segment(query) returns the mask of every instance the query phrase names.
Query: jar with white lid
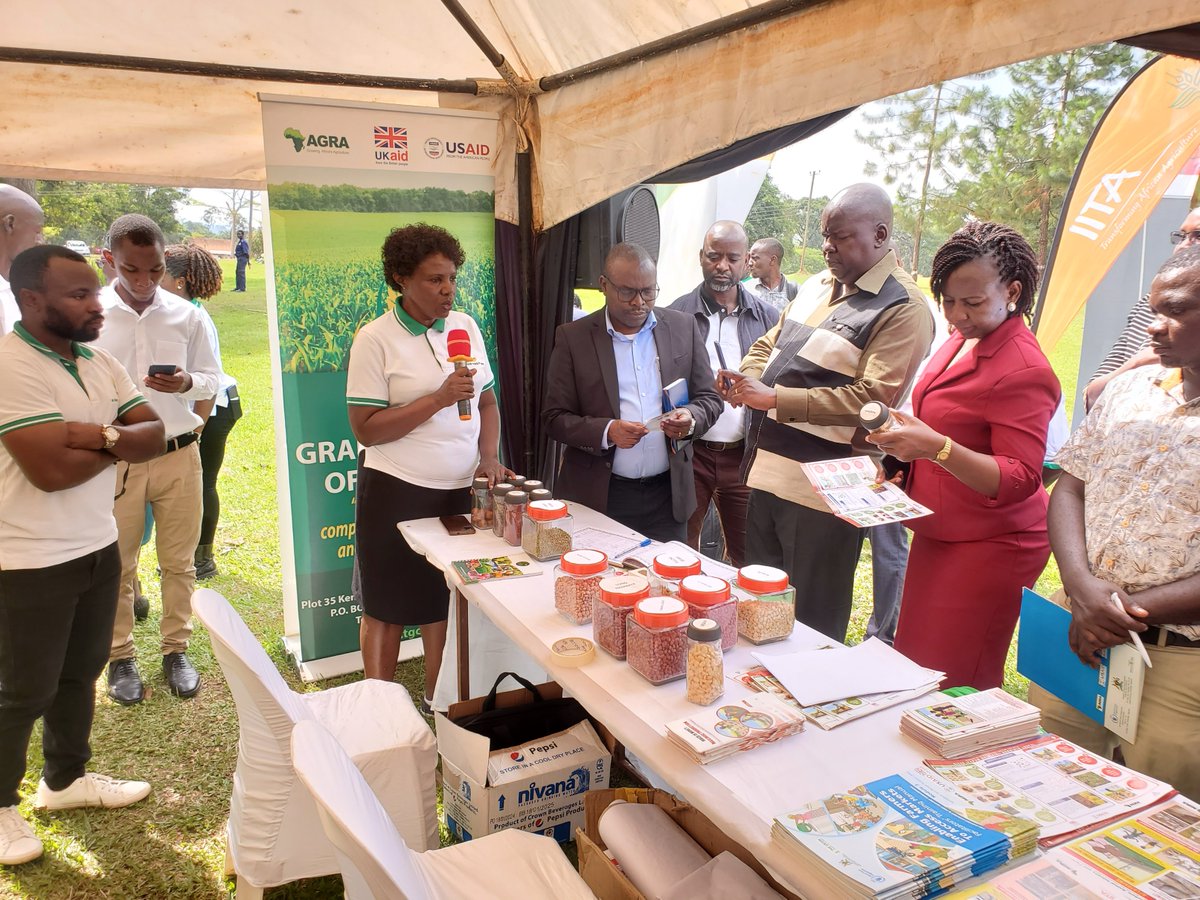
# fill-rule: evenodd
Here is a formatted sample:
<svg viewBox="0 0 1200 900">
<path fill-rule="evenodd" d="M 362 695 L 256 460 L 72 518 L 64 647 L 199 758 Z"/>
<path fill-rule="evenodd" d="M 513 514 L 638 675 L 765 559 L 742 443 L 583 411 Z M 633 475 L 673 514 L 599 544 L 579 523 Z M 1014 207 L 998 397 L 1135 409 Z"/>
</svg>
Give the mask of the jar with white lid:
<svg viewBox="0 0 1200 900">
<path fill-rule="evenodd" d="M 646 578 L 638 575 L 614 575 L 603 579 L 599 584 L 600 592 L 598 600 L 593 606 L 593 632 L 595 643 L 617 659 L 626 659 L 626 621 L 637 602 L 649 596 L 650 588 Z"/>
<path fill-rule="evenodd" d="M 507 494 L 515 489 L 510 482 L 501 482 L 494 485 L 491 490 L 493 512 L 492 529 L 495 536 L 499 538 L 504 538 L 504 516 L 505 510 L 504 499 Z"/>
<path fill-rule="evenodd" d="M 639 601 L 626 621 L 626 659 L 630 666 L 652 684 L 658 685 L 685 677 L 686 671 L 688 614 L 686 604 L 678 598 L 659 595 Z"/>
<path fill-rule="evenodd" d="M 525 509 L 521 533 L 521 547 L 534 559 L 543 561 L 560 557 L 572 548 L 573 518 L 568 511 L 567 504 L 561 500 L 534 500 L 530 499 Z"/>
<path fill-rule="evenodd" d="M 720 625 L 722 638 L 720 644 L 722 651 L 727 651 L 736 645 L 738 630 L 737 624 L 738 618 L 737 603 L 732 595 L 729 583 L 723 579 L 703 574 L 686 576 L 680 583 L 680 599 L 687 604 L 690 619 L 712 619 Z"/>
<path fill-rule="evenodd" d="M 700 558 L 693 554 L 677 550 L 668 550 L 658 554 L 654 559 L 649 573 L 652 596 L 666 596 L 679 597 L 680 582 L 687 576 L 701 574 L 702 570 Z"/>
<path fill-rule="evenodd" d="M 602 551 L 588 549 L 566 551 L 554 569 L 555 583 L 555 608 L 562 616 L 575 625 L 585 625 L 592 622 L 594 608 L 599 599 L 601 582 L 610 574 L 608 558 Z"/>
<path fill-rule="evenodd" d="M 748 565 L 739 569 L 736 581 L 738 592 L 738 631 L 741 637 L 755 644 L 762 644 L 786 639 L 791 634 L 795 620 L 795 588 L 789 584 L 787 573 L 778 568 L 761 565 Z"/>
</svg>

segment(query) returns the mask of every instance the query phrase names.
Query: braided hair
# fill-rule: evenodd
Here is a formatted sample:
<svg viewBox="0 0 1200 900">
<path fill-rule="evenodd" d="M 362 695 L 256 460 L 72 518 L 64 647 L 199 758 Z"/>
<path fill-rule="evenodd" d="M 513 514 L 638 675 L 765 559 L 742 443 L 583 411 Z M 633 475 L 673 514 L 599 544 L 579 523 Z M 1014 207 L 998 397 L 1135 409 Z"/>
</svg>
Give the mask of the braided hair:
<svg viewBox="0 0 1200 900">
<path fill-rule="evenodd" d="M 937 250 L 932 264 L 931 291 L 940 305 L 946 279 L 959 267 L 973 260 L 988 257 L 995 262 L 1001 282 L 1006 285 L 1014 281 L 1020 283 L 1021 291 L 1016 301 L 1016 308 L 1010 315 L 1030 316 L 1038 282 L 1038 265 L 1036 255 L 1029 243 L 1016 231 L 1008 226 L 994 222 L 973 221 L 958 230 Z"/>
<path fill-rule="evenodd" d="M 186 292 L 192 299 L 206 299 L 216 295 L 221 289 L 223 276 L 219 263 L 210 253 L 194 243 L 173 244 L 164 250 L 165 268 L 171 277 L 183 279 Z"/>
</svg>

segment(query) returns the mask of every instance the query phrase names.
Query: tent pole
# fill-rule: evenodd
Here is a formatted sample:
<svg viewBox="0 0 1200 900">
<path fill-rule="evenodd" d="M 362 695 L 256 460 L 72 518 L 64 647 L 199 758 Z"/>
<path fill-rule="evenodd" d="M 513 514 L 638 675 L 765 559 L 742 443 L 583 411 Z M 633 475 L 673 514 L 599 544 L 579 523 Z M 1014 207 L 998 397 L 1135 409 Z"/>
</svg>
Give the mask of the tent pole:
<svg viewBox="0 0 1200 900">
<path fill-rule="evenodd" d="M 524 455 L 522 471 L 532 477 L 538 477 L 533 467 L 536 460 L 538 427 L 533 399 L 540 387 L 534 383 L 533 353 L 536 317 L 533 309 L 534 253 L 532 178 L 532 157 L 530 148 L 517 153 L 517 184 L 519 219 L 518 230 L 518 245 L 520 280 L 522 382 L 523 386 L 522 408 L 524 421 Z"/>
<path fill-rule="evenodd" d="M 527 79 L 522 79 L 462 6 L 459 0 L 442 0 L 443 5 L 459 24 L 476 46 L 496 69 L 513 93 L 518 96 L 536 92 L 536 85 Z"/>
</svg>

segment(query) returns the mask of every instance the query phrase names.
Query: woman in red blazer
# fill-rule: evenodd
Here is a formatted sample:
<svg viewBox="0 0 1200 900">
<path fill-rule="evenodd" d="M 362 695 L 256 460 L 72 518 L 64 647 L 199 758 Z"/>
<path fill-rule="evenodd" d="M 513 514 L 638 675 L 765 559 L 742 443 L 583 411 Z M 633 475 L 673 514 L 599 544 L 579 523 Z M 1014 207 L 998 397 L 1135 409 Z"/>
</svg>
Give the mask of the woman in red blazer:
<svg viewBox="0 0 1200 900">
<path fill-rule="evenodd" d="M 900 426 L 867 438 L 903 462 L 911 462 L 907 485 L 909 496 L 933 510 L 933 515 L 909 522 L 914 531 L 894 647 L 922 665 L 946 672 L 945 686 L 969 685 L 981 689 L 1002 685 L 1005 660 L 1019 613 L 1022 587 L 1032 587 L 1051 554 L 1046 529 L 1047 496 L 1041 478 L 1048 424 L 1060 397 L 1059 381 L 1025 321 L 1031 309 L 1037 282 L 1037 258 L 1028 243 L 1012 228 L 994 223 L 973 222 L 956 232 L 935 254 L 930 287 L 954 333 L 929 361 L 913 392 L 913 416 L 892 412 Z"/>
</svg>

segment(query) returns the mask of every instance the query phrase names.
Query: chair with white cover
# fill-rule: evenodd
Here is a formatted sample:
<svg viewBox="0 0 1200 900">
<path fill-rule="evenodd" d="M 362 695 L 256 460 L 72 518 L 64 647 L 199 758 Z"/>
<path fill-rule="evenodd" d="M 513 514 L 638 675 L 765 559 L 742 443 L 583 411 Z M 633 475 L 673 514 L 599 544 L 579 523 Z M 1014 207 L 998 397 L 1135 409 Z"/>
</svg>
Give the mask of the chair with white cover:
<svg viewBox="0 0 1200 900">
<path fill-rule="evenodd" d="M 314 693 L 292 692 L 256 638 L 225 598 L 211 589 L 200 589 L 193 594 L 193 612 L 210 632 L 212 646 L 236 703 L 239 727 L 238 755 L 227 827 L 227 873 L 237 873 L 237 900 L 259 900 L 265 887 L 339 872 L 338 858 L 318 819 L 317 807 L 307 788 L 296 777 L 292 762 L 292 732 L 297 723 L 320 723 L 379 797 L 383 807 L 381 814 L 418 852 L 438 847 L 435 776 L 437 753 L 433 732 L 402 685 L 369 679 Z"/>
<path fill-rule="evenodd" d="M 594 896 L 552 838 L 510 829 L 427 853 L 414 853 L 391 823 L 377 797 L 331 734 L 317 722 L 299 722 L 293 733 L 292 755 L 296 773 L 315 798 L 323 826 L 340 859 L 347 900 L 477 900 L 594 900 Z"/>
</svg>

